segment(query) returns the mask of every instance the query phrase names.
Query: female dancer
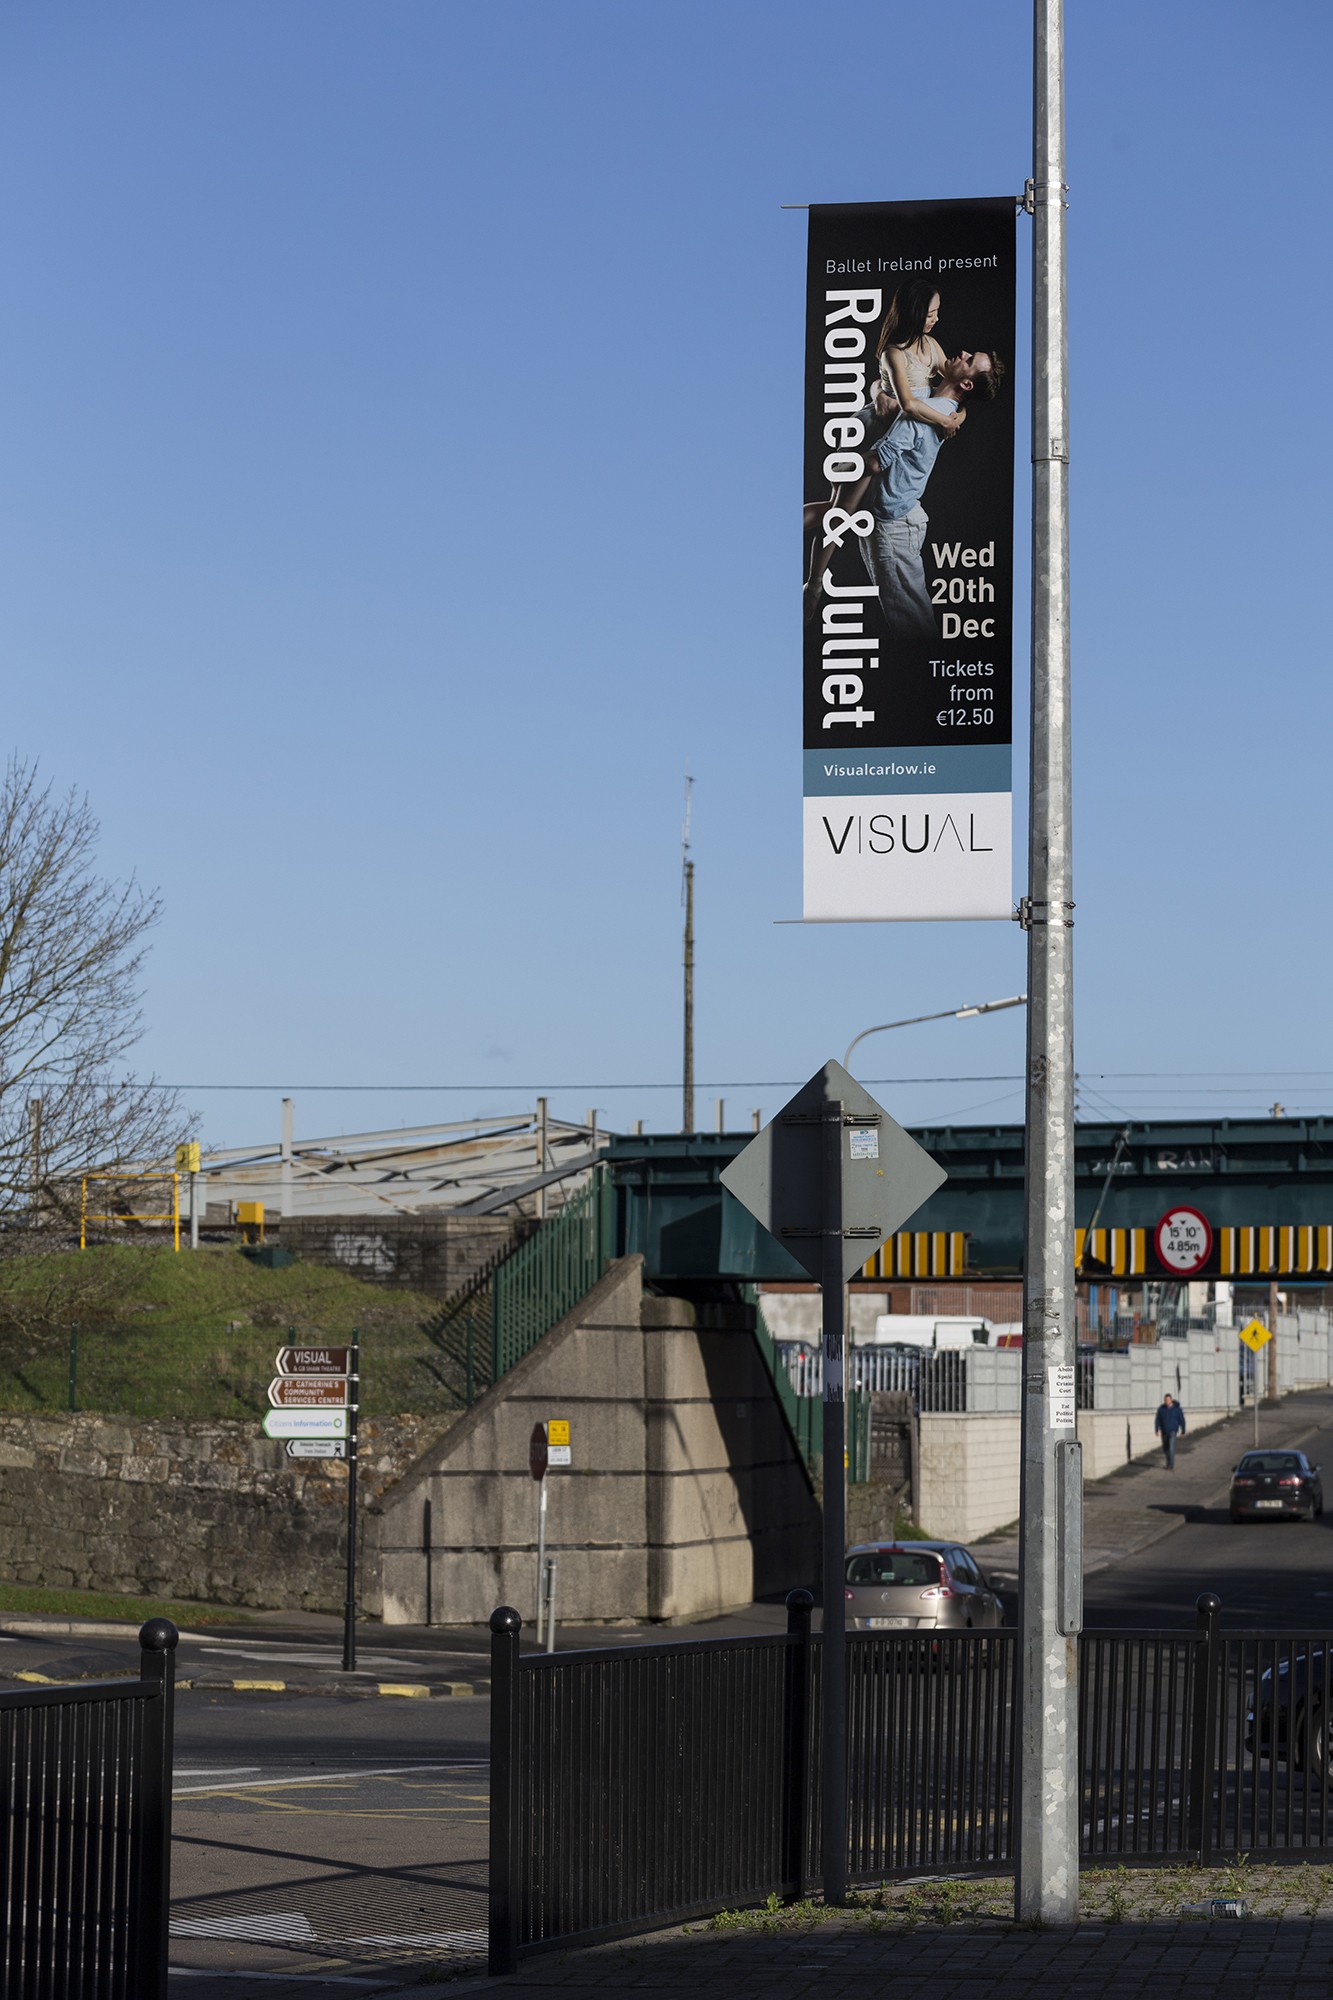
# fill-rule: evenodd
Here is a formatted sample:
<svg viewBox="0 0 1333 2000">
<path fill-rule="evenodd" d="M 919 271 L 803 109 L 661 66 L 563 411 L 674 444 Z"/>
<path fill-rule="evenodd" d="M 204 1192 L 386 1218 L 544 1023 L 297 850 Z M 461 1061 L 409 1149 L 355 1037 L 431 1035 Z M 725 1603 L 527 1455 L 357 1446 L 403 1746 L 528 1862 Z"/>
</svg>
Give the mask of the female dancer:
<svg viewBox="0 0 1333 2000">
<path fill-rule="evenodd" d="M 929 403 L 931 377 L 944 367 L 947 356 L 932 334 L 940 313 L 940 296 L 929 279 L 913 279 L 898 287 L 883 323 L 876 350 L 880 381 L 873 399 L 873 439 L 882 436 L 890 421 L 900 413 L 930 424 L 950 438 L 962 427 L 966 412 L 942 412 Z M 806 588 L 806 616 L 813 616 L 823 593 L 823 578 L 833 555 L 833 547 L 821 548 L 818 542 L 818 524 L 828 506 L 840 506 L 849 514 L 856 512 L 871 483 L 874 474 L 869 472 L 847 491 L 835 486 L 827 503 L 807 503 L 804 520 L 805 533 L 815 533 Z"/>
</svg>

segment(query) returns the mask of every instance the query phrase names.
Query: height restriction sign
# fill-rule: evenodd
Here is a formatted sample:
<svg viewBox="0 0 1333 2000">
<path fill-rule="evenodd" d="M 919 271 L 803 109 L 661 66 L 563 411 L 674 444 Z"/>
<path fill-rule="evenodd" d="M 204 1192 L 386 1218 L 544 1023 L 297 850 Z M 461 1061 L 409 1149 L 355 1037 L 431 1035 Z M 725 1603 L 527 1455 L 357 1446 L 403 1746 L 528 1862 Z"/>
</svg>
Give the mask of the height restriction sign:
<svg viewBox="0 0 1333 2000">
<path fill-rule="evenodd" d="M 1205 1266 L 1212 1252 L 1213 1234 L 1210 1224 L 1200 1212 L 1188 1206 L 1175 1206 L 1162 1217 L 1155 1229 L 1155 1247 L 1158 1259 L 1164 1268 L 1179 1276 L 1190 1276 Z"/>
</svg>

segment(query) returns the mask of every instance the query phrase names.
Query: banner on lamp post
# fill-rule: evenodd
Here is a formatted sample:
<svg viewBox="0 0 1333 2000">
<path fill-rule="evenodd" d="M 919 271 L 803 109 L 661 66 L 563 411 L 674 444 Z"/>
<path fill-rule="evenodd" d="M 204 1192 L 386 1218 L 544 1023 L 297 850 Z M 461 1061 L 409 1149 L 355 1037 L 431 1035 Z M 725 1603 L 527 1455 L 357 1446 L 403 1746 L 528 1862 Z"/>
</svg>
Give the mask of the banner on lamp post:
<svg viewBox="0 0 1333 2000">
<path fill-rule="evenodd" d="M 804 915 L 807 920 L 1008 919 L 1012 914 L 1012 632 L 1015 256 L 1015 200 L 1008 198 L 810 208 L 806 367 L 804 555 Z"/>
</svg>

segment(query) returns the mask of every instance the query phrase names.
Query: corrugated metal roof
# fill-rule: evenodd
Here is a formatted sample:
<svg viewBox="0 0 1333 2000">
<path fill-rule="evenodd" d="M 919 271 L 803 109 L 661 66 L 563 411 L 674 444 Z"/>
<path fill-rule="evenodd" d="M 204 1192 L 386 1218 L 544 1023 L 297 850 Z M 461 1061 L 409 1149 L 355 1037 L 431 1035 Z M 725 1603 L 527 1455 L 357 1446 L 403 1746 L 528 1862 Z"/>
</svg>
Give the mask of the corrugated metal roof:
<svg viewBox="0 0 1333 2000">
<path fill-rule="evenodd" d="M 202 1203 L 263 1201 L 268 1216 L 438 1212 L 537 1213 L 543 1187 L 553 1209 L 578 1187 L 612 1135 L 603 1128 L 548 1117 L 545 1126 L 545 1166 L 539 1162 L 540 1131 L 536 1114 L 518 1115 L 313 1139 L 293 1138 L 289 1160 L 280 1140 L 206 1152 L 201 1158 L 199 1193 Z"/>
</svg>

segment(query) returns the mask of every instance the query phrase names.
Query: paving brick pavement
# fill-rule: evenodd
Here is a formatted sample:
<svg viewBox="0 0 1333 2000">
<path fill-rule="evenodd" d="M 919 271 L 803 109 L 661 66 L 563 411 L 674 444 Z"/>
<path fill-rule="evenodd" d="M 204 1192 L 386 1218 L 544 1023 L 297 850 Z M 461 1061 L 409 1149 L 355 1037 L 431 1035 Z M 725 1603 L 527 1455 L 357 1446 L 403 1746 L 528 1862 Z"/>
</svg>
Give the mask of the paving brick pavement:
<svg viewBox="0 0 1333 2000">
<path fill-rule="evenodd" d="M 1189 2000 L 1189 1996 L 1242 2000 L 1325 2000 L 1333 1995 L 1333 1917 L 1080 1925 L 1065 1931 L 1034 1931 L 996 1924 L 875 1928 L 862 1921 L 829 1920 L 797 1931 L 679 1929 L 613 1945 L 529 1959 L 513 1977 L 394 1987 L 401 2000 L 460 2000 L 463 1994 L 489 1993 L 497 2000 L 548 2000 L 557 1993 L 594 1996 L 614 1992 L 689 1996 L 696 2000 L 867 2000 L 875 1993 L 901 2000 L 1116 2000 Z"/>
</svg>

